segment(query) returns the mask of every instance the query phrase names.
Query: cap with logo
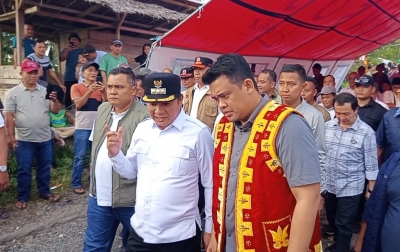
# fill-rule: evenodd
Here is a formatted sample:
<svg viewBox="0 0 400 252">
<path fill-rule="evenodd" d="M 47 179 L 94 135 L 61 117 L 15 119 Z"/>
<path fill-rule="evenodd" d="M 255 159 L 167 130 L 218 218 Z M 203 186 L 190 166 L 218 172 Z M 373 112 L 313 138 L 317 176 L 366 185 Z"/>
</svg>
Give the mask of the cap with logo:
<svg viewBox="0 0 400 252">
<path fill-rule="evenodd" d="M 123 44 L 121 40 L 117 39 L 116 39 L 114 40 L 113 40 L 111 44 L 114 45 L 118 45 L 123 46 Z"/>
<path fill-rule="evenodd" d="M 91 53 L 96 52 L 96 51 L 95 47 L 89 44 L 87 44 L 83 49 L 82 55 L 87 55 Z"/>
<path fill-rule="evenodd" d="M 39 69 L 40 68 L 38 63 L 34 61 L 28 60 L 26 60 L 22 62 L 21 67 L 21 71 L 26 72 L 38 71 Z"/>
<path fill-rule="evenodd" d="M 97 71 L 99 68 L 99 64 L 98 64 L 94 62 L 86 62 L 82 67 L 82 72 L 88 68 L 88 67 L 93 66 L 94 66 Z"/>
<path fill-rule="evenodd" d="M 180 72 L 180 76 L 181 78 L 185 78 L 194 77 L 194 68 L 192 67 L 188 67 L 186 68 L 182 68 Z"/>
<path fill-rule="evenodd" d="M 181 95 L 181 81 L 179 76 L 174 74 L 166 73 L 154 73 L 146 76 L 143 87 L 144 87 L 144 95 L 142 99 L 145 102 L 168 102 L 173 100 L 177 98 Z"/>
<path fill-rule="evenodd" d="M 374 86 L 375 81 L 374 80 L 372 77 L 373 76 L 367 75 L 361 75 L 360 77 L 355 80 L 355 84 L 357 85 L 370 86 Z"/>
<path fill-rule="evenodd" d="M 192 67 L 196 68 L 200 68 L 202 69 L 207 67 L 211 67 L 213 63 L 213 60 L 209 58 L 205 57 L 196 57 L 195 60 L 194 65 Z"/>
<path fill-rule="evenodd" d="M 327 86 L 323 87 L 321 91 L 318 95 L 336 94 L 337 92 L 335 87 L 331 86 Z"/>
</svg>

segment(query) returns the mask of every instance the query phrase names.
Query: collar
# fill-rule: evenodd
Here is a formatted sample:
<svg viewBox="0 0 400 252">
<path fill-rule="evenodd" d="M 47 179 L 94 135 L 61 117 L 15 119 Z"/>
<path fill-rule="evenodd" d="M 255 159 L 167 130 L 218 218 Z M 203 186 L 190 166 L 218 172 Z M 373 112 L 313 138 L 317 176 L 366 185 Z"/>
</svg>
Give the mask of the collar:
<svg viewBox="0 0 400 252">
<path fill-rule="evenodd" d="M 90 84 L 88 84 L 83 81 L 82 82 L 81 84 L 86 85 L 84 86 L 89 87 Z"/>
<path fill-rule="evenodd" d="M 359 129 L 361 122 L 361 120 L 357 114 L 357 118 L 355 122 L 347 129 L 346 130 L 352 129 L 356 131 Z M 344 129 L 340 126 L 337 118 L 332 119 L 334 120 L 334 126 L 336 126 L 343 130 Z"/>
<path fill-rule="evenodd" d="M 242 126 L 241 122 L 240 121 L 236 121 L 235 124 L 235 126 L 244 131 L 246 131 L 250 129 L 256 118 L 260 112 L 261 110 L 269 100 L 269 96 L 265 95 L 257 106 L 256 108 L 250 116 L 247 122 Z"/>
<path fill-rule="evenodd" d="M 116 59 L 119 59 L 121 56 L 121 54 L 117 56 L 116 56 L 111 53 L 109 54 Z"/>
<path fill-rule="evenodd" d="M 165 130 L 170 129 L 168 128 L 174 127 L 178 129 L 180 131 L 184 130 L 183 129 L 184 124 L 186 120 L 186 115 L 183 109 L 181 108 L 180 112 L 173 122 L 164 129 Z M 158 127 L 153 119 L 153 128 L 156 127 Z"/>
<path fill-rule="evenodd" d="M 269 96 L 270 99 L 274 99 L 278 97 L 276 89 L 274 89 L 273 94 Z"/>
<path fill-rule="evenodd" d="M 300 96 L 301 102 L 301 103 L 294 109 L 299 110 L 303 107 L 306 106 L 307 102 L 301 97 Z"/>
<path fill-rule="evenodd" d="M 194 90 L 203 90 L 204 89 L 209 90 L 210 86 L 209 88 L 209 85 L 205 85 L 201 88 L 199 88 L 198 83 L 195 83 L 194 88 L 193 86 Z"/>
<path fill-rule="evenodd" d="M 374 106 L 376 102 L 375 103 L 374 99 L 371 98 L 369 102 L 365 105 L 363 107 L 359 106 L 361 108 L 369 107 L 370 106 Z"/>
<path fill-rule="evenodd" d="M 123 116 L 130 110 L 128 109 L 125 111 L 119 114 L 116 114 L 115 109 L 114 111 L 114 107 L 112 107 L 112 109 L 110 113 L 114 116 Z"/>
<path fill-rule="evenodd" d="M 394 116 L 395 117 L 399 117 L 400 115 L 400 106 L 395 113 Z"/>
<path fill-rule="evenodd" d="M 29 90 L 24 84 L 22 80 L 19 85 L 23 90 Z M 41 86 L 36 83 L 35 90 L 41 90 Z"/>
</svg>

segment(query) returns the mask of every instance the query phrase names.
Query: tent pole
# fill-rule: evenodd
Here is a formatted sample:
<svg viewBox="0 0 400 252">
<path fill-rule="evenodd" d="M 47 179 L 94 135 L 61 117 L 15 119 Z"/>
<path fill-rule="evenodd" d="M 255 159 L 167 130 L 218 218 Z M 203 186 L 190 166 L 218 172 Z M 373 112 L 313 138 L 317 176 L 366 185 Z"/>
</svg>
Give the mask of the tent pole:
<svg viewBox="0 0 400 252">
<path fill-rule="evenodd" d="M 308 69 L 307 74 L 307 76 L 310 70 L 311 70 L 313 65 L 315 61 L 316 60 L 313 60 L 310 65 L 309 69 Z"/>
<path fill-rule="evenodd" d="M 275 71 L 275 69 L 277 66 L 277 65 L 279 62 L 281 58 L 282 57 L 279 57 L 272 70 Z"/>
</svg>

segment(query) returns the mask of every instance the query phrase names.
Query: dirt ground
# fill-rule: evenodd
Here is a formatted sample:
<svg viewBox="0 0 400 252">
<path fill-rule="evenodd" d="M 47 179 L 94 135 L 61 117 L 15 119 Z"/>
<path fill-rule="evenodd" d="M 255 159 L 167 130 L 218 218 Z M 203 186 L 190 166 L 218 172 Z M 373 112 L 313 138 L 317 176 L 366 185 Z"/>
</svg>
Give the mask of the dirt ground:
<svg viewBox="0 0 400 252">
<path fill-rule="evenodd" d="M 34 201 L 30 201 L 26 210 L 18 210 L 12 204 L 6 207 L 10 211 L 11 215 L 8 219 L 0 220 L 0 252 L 74 252 L 82 251 L 84 236 L 86 228 L 86 215 L 88 195 L 77 195 L 71 192 L 67 192 L 62 197 L 60 202 L 52 204 L 42 200 Z M 117 236 L 114 241 L 113 252 L 119 252 L 122 244 L 121 239 Z M 331 244 L 333 240 L 323 237 L 323 244 L 325 247 Z M 322 215 L 322 224 L 326 223 Z"/>
</svg>

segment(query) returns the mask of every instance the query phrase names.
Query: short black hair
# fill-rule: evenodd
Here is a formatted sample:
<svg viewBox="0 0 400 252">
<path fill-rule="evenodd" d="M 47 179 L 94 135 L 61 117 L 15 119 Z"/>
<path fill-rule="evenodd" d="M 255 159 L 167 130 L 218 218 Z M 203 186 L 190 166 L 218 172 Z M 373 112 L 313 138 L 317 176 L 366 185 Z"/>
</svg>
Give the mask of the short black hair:
<svg viewBox="0 0 400 252">
<path fill-rule="evenodd" d="M 334 76 L 332 75 L 326 75 L 323 80 L 325 80 L 326 77 L 332 77 L 333 80 L 336 84 L 336 80 Z"/>
<path fill-rule="evenodd" d="M 136 78 L 136 83 L 140 83 L 138 82 L 140 79 L 141 83 L 141 87 L 143 87 L 144 83 L 144 82 L 146 75 L 137 75 Z"/>
<path fill-rule="evenodd" d="M 341 93 L 337 95 L 336 95 L 334 99 L 334 104 L 336 103 L 340 106 L 342 106 L 346 104 L 346 103 L 350 103 L 352 110 L 354 111 L 358 108 L 358 104 L 357 99 L 354 95 L 347 93 Z"/>
<path fill-rule="evenodd" d="M 313 69 L 323 70 L 322 69 L 322 68 L 321 64 L 317 63 L 315 63 L 312 68 Z"/>
<path fill-rule="evenodd" d="M 204 84 L 209 85 L 217 79 L 222 76 L 226 76 L 230 82 L 239 86 L 242 86 L 243 82 L 247 79 L 251 79 L 256 86 L 256 81 L 255 81 L 253 72 L 251 70 L 249 65 L 246 61 L 243 56 L 234 53 L 232 54 L 225 54 L 218 57 L 217 60 L 203 76 L 202 80 Z M 254 89 L 258 92 L 257 88 Z"/>
<path fill-rule="evenodd" d="M 277 74 L 275 73 L 276 72 L 270 69 L 263 69 L 260 73 L 268 74 L 269 76 L 270 81 L 276 82 L 277 78 Z"/>
<path fill-rule="evenodd" d="M 35 46 L 40 43 L 44 43 L 45 44 L 46 43 L 45 40 L 41 39 L 36 39 L 34 42 L 34 46 Z"/>
<path fill-rule="evenodd" d="M 133 71 L 130 67 L 116 67 L 110 71 L 109 75 L 114 75 L 123 74 L 127 76 L 128 80 L 128 81 L 131 85 L 132 86 L 136 86 L 136 77 Z"/>
<path fill-rule="evenodd" d="M 307 76 L 304 67 L 299 64 L 288 64 L 283 67 L 280 73 L 297 73 L 299 75 L 300 81 L 304 83 Z"/>
<path fill-rule="evenodd" d="M 33 27 L 34 27 L 32 23 L 29 21 L 25 21 L 24 25 L 29 25 Z"/>
<path fill-rule="evenodd" d="M 359 66 L 361 67 L 358 67 L 358 69 L 362 69 L 366 70 L 367 69 L 363 66 Z"/>
<path fill-rule="evenodd" d="M 314 77 L 310 76 L 306 76 L 305 81 L 306 82 L 311 82 L 313 85 L 314 89 L 317 89 L 317 83 Z"/>
</svg>

